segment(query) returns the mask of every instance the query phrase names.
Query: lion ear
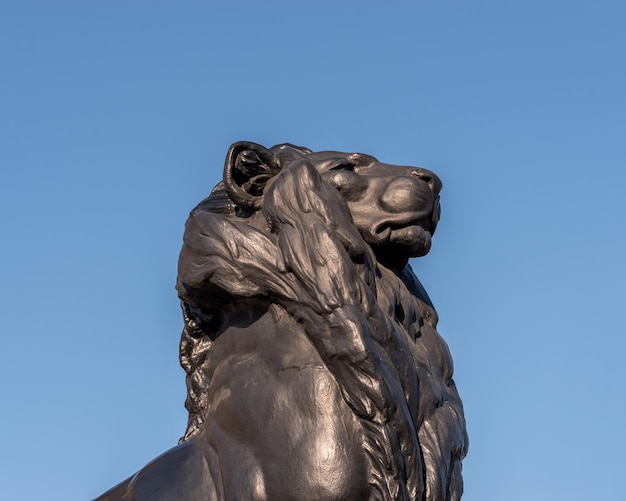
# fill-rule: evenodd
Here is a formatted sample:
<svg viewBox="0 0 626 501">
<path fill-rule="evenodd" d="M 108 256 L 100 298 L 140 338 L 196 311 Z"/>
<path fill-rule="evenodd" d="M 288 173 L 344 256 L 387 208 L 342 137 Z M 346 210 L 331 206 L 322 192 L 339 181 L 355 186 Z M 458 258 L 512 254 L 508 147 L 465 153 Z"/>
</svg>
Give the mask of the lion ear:
<svg viewBox="0 0 626 501">
<path fill-rule="evenodd" d="M 262 146 L 252 142 L 241 141 L 233 144 L 229 149 L 226 157 L 223 176 L 223 182 L 229 198 L 239 206 L 245 209 L 256 210 L 260 208 L 264 189 L 268 181 L 280 172 L 280 168 L 273 152 Z"/>
</svg>

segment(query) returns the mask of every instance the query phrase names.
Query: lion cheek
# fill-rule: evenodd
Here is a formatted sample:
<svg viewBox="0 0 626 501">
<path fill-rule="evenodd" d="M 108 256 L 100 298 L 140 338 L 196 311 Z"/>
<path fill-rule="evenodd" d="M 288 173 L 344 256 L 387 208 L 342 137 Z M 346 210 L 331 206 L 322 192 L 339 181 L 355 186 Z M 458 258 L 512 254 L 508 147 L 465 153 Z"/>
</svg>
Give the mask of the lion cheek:
<svg viewBox="0 0 626 501">
<path fill-rule="evenodd" d="M 408 176 L 392 180 L 381 194 L 379 200 L 379 206 L 390 214 L 402 214 L 415 212 L 421 214 L 426 210 L 429 211 L 433 208 L 433 197 L 430 188 L 424 182 Z"/>
</svg>

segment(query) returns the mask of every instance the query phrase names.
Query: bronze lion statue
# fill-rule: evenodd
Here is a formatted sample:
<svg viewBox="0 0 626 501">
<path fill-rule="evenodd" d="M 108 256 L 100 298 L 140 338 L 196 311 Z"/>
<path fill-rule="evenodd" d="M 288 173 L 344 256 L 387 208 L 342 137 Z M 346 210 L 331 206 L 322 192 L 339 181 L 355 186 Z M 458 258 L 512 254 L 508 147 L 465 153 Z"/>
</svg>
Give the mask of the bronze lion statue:
<svg viewBox="0 0 626 501">
<path fill-rule="evenodd" d="M 103 500 L 334 500 L 377 500 L 458 501 L 462 493 L 461 463 L 468 445 L 463 408 L 454 381 L 452 359 L 446 343 L 436 330 L 437 314 L 427 294 L 408 264 L 409 258 L 427 254 L 440 214 L 438 177 L 426 169 L 385 164 L 368 155 L 329 151 L 315 152 L 286 143 L 268 148 L 249 142 L 237 142 L 228 150 L 222 182 L 193 210 L 186 224 L 176 286 L 183 306 L 184 326 L 180 347 L 180 362 L 186 372 L 188 427 L 179 444 L 97 499 Z"/>
</svg>

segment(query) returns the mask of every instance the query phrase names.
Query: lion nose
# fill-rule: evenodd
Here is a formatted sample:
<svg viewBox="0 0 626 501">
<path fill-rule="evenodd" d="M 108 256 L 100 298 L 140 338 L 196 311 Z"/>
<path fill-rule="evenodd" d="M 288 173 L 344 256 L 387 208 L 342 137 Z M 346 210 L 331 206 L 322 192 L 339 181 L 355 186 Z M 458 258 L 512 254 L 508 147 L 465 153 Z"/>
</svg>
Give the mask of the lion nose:
<svg viewBox="0 0 626 501">
<path fill-rule="evenodd" d="M 442 186 L 442 182 L 434 172 L 422 168 L 413 169 L 409 174 L 420 179 L 428 184 L 432 191 L 436 194 L 441 190 Z"/>
</svg>

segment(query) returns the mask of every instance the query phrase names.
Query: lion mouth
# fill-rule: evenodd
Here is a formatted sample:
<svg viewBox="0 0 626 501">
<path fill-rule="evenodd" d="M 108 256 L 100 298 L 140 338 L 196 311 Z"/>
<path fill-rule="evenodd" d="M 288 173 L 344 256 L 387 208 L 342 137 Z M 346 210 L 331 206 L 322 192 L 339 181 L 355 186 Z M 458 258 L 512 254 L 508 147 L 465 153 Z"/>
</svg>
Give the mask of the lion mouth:
<svg viewBox="0 0 626 501">
<path fill-rule="evenodd" d="M 422 217 L 417 219 L 413 218 L 408 218 L 404 220 L 396 221 L 386 221 L 376 226 L 373 232 L 377 237 L 378 243 L 388 243 L 391 238 L 393 233 L 414 227 L 418 227 L 431 235 L 434 233 L 434 220 L 431 214 L 426 217 Z"/>
<path fill-rule="evenodd" d="M 430 208 L 425 211 L 416 212 L 410 211 L 405 212 L 390 220 L 388 219 L 378 223 L 373 228 L 372 234 L 375 235 L 378 242 L 383 244 L 389 242 L 394 233 L 402 233 L 403 230 L 407 230 L 411 228 L 418 228 L 432 236 L 436 229 L 440 216 L 440 198 L 437 194 L 434 199 Z"/>
</svg>

